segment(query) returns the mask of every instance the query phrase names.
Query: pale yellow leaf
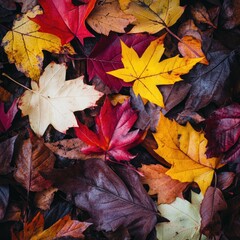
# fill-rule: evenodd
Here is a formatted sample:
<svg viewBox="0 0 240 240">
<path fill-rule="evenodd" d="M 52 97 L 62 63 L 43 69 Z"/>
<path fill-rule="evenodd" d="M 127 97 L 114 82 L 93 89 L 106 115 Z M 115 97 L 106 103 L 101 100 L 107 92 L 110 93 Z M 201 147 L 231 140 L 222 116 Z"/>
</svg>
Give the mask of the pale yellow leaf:
<svg viewBox="0 0 240 240">
<path fill-rule="evenodd" d="M 69 128 L 78 126 L 76 119 L 73 112 L 82 110 L 89 107 L 94 106 L 96 102 L 103 94 L 95 90 L 93 86 L 90 86 L 83 83 L 83 77 L 76 78 L 76 79 L 65 81 L 66 71 L 66 66 L 63 64 L 56 64 L 52 62 L 46 67 L 44 72 L 40 78 L 38 85 L 35 81 L 31 81 L 32 91 L 29 90 L 25 91 L 19 102 L 19 107 L 22 111 L 23 116 L 29 115 L 30 125 L 34 132 L 38 135 L 43 135 L 49 124 L 51 124 L 57 130 L 64 133 Z"/>
</svg>

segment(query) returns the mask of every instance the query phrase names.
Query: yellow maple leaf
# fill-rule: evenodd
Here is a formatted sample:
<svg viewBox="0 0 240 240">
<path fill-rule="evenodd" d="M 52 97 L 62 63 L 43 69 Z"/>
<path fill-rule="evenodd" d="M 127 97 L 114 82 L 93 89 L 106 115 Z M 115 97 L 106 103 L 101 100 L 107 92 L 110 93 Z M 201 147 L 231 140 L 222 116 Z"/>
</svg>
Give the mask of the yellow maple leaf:
<svg viewBox="0 0 240 240">
<path fill-rule="evenodd" d="M 42 50 L 46 50 L 50 52 L 57 53 L 67 52 L 74 55 L 74 50 L 69 44 L 62 46 L 60 38 L 54 35 L 48 33 L 38 32 L 40 26 L 34 22 L 29 19 L 33 18 L 39 14 L 43 13 L 37 5 L 33 10 L 26 13 L 19 18 L 15 20 L 11 31 L 8 31 L 2 41 L 2 46 L 4 46 L 4 49 L 8 56 L 9 62 L 15 63 L 18 70 L 22 72 L 28 77 L 35 81 L 38 81 L 42 68 L 44 56 Z"/>
<path fill-rule="evenodd" d="M 140 58 L 134 49 L 127 46 L 121 41 L 122 51 L 122 60 L 124 68 L 115 70 L 107 73 L 112 75 L 121 79 L 126 82 L 133 82 L 134 80 L 133 89 L 135 95 L 139 95 L 144 98 L 162 107 L 164 106 L 163 99 L 162 95 L 157 86 L 158 85 L 166 85 L 173 84 L 178 81 L 182 80 L 180 75 L 188 73 L 189 71 L 194 65 L 202 60 L 202 58 L 196 58 L 192 59 L 188 58 L 181 58 L 177 56 L 159 62 L 162 55 L 165 49 L 163 44 L 164 36 L 152 41 Z"/>
<path fill-rule="evenodd" d="M 120 6 L 123 11 L 127 14 L 132 14 L 137 20 L 133 22 L 134 26 L 130 32 L 131 33 L 147 32 L 151 34 L 158 32 L 166 27 L 172 26 L 180 17 L 184 11 L 184 7 L 179 6 L 179 0 L 165 0 L 167 1 L 159 0 L 155 0 L 151 1 L 147 0 L 119 0 Z"/>
<path fill-rule="evenodd" d="M 198 132 L 193 129 L 189 123 L 185 126 L 182 126 L 175 122 L 168 119 L 161 114 L 159 123 L 157 127 L 157 132 L 153 134 L 155 139 L 158 144 L 158 148 L 154 151 L 172 165 L 170 169 L 165 173 L 169 176 L 182 182 L 190 182 L 194 181 L 198 184 L 203 194 L 211 183 L 214 173 L 215 169 L 223 166 L 219 164 L 219 158 L 207 158 L 206 153 L 205 155 L 206 150 L 207 140 L 204 136 L 204 132 Z"/>
</svg>

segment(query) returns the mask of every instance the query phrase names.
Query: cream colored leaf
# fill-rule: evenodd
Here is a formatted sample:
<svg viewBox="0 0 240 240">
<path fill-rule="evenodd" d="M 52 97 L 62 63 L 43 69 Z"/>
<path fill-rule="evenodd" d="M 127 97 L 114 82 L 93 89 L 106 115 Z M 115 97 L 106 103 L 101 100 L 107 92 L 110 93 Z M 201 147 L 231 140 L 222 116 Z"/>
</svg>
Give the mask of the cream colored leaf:
<svg viewBox="0 0 240 240">
<path fill-rule="evenodd" d="M 120 9 L 119 4 L 117 0 L 109 0 L 101 1 L 103 0 L 98 0 L 93 11 L 91 13 L 87 19 L 87 22 L 91 27 L 93 29 L 100 34 L 109 35 L 109 32 L 112 31 L 120 33 L 124 33 L 125 32 L 124 28 L 126 28 L 130 23 L 134 22 L 136 18 L 129 14 L 126 14 Z"/>
<path fill-rule="evenodd" d="M 41 73 L 43 62 L 44 56 L 42 51 L 45 50 L 54 53 L 60 53 L 67 50 L 67 52 L 73 54 L 74 52 L 73 48 L 69 45 L 64 50 L 64 46 L 61 45 L 61 40 L 54 35 L 42 32 L 38 32 L 40 26 L 34 22 L 29 19 L 33 18 L 39 14 L 43 14 L 38 5 L 33 10 L 28 12 L 15 20 L 11 31 L 8 31 L 2 41 L 2 45 L 8 57 L 10 63 L 15 63 L 18 70 L 22 72 L 33 80 L 38 81 Z"/>
<path fill-rule="evenodd" d="M 179 6 L 180 0 L 155 0 L 151 1 L 147 0 L 119 0 L 120 6 L 123 11 L 127 14 L 131 14 L 137 19 L 133 24 L 135 25 L 130 32 L 131 33 L 147 32 L 151 34 L 158 32 L 166 27 L 172 26 L 180 17 L 184 11 L 184 7 Z"/>
<path fill-rule="evenodd" d="M 157 235 L 158 240 L 165 240 L 169 239 L 174 240 L 186 240 L 184 239 L 199 240 L 200 238 L 200 230 L 201 222 L 200 209 L 200 205 L 203 199 L 203 195 L 192 192 L 192 203 L 186 200 L 180 198 L 176 198 L 176 200 L 170 204 L 161 204 L 157 207 L 160 212 L 161 216 L 166 218 L 171 222 L 166 222 L 160 223 L 156 225 Z M 202 234 L 202 240 L 207 238 Z"/>
<path fill-rule="evenodd" d="M 46 68 L 39 81 L 39 86 L 35 81 L 31 81 L 32 91 L 29 90 L 25 91 L 19 102 L 19 107 L 22 111 L 23 116 L 29 115 L 30 125 L 34 132 L 38 135 L 43 135 L 49 124 L 51 124 L 57 130 L 64 133 L 69 128 L 78 126 L 76 119 L 73 113 L 95 105 L 95 103 L 103 94 L 95 90 L 93 86 L 90 86 L 83 83 L 83 76 L 76 79 L 65 81 L 66 71 L 66 66 L 63 64 L 56 64 L 52 62 Z"/>
</svg>

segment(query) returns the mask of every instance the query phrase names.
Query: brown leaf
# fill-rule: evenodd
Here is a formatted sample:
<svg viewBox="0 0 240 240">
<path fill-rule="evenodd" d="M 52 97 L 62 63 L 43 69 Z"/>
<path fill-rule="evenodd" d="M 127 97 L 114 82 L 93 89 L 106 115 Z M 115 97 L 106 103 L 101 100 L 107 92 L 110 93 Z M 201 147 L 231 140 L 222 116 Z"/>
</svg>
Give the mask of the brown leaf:
<svg viewBox="0 0 240 240">
<path fill-rule="evenodd" d="M 55 192 L 59 189 L 51 187 L 47 189 L 40 192 L 37 192 L 35 196 L 34 201 L 35 205 L 42 210 L 46 210 L 50 209 L 50 206 L 53 200 Z"/>
<path fill-rule="evenodd" d="M 3 175 L 7 174 L 13 169 L 10 166 L 10 165 L 12 158 L 14 150 L 14 144 L 16 140 L 17 136 L 17 135 L 13 137 L 8 139 L 3 142 L 0 143 L 0 174 Z"/>
<path fill-rule="evenodd" d="M 191 6 L 190 11 L 191 9 L 191 13 L 194 19 L 198 22 L 207 24 L 213 27 L 213 28 L 217 28 L 216 27 L 211 21 L 208 13 L 207 10 L 203 4 L 199 1 L 193 6 Z"/>
<path fill-rule="evenodd" d="M 10 203 L 7 208 L 6 211 L 3 221 L 4 222 L 15 221 L 19 221 L 21 217 L 21 210 L 18 204 L 16 203 Z"/>
<path fill-rule="evenodd" d="M 2 87 L 0 85 L 0 101 L 6 102 L 10 100 L 11 96 L 11 93 L 6 90 Z"/>
<path fill-rule="evenodd" d="M 45 143 L 45 144 L 51 151 L 60 156 L 66 158 L 73 159 L 77 159 L 86 160 L 86 159 L 98 157 L 99 159 L 99 155 L 95 154 L 93 154 L 87 155 L 82 152 L 81 151 L 82 148 L 87 146 L 84 142 L 77 138 L 72 138 L 74 139 L 65 139 L 52 143 Z M 104 155 L 102 155 L 103 160 L 104 159 Z M 101 159 L 101 154 L 100 157 Z"/>
<path fill-rule="evenodd" d="M 30 138 L 23 141 L 23 142 L 16 160 L 16 169 L 14 173 L 14 177 L 16 181 L 17 181 L 24 187 L 29 191 L 41 191 L 51 186 L 51 183 L 43 178 L 40 174 L 39 171 L 43 172 L 47 170 L 53 169 L 55 158 L 54 154 L 44 145 L 43 139 L 39 138 L 30 131 Z"/>
<path fill-rule="evenodd" d="M 91 27 L 93 29 L 97 32 L 101 34 L 108 35 L 110 31 L 121 33 L 125 33 L 125 28 L 131 23 L 135 21 L 135 17 L 129 14 L 126 14 L 120 9 L 119 4 L 117 0 L 109 0 L 101 1 L 103 0 L 98 0 L 95 6 L 95 7 L 87 19 L 87 22 Z"/>
<path fill-rule="evenodd" d="M 183 183 L 177 180 L 172 179 L 172 178 L 165 174 L 165 173 L 168 169 L 158 164 L 156 165 L 152 164 L 150 165 L 144 165 L 139 169 L 141 173 L 143 173 L 144 177 L 142 179 L 143 184 L 148 184 L 150 188 L 148 192 L 149 195 L 153 195 L 157 194 L 158 196 L 158 204 L 160 204 L 164 203 L 169 204 L 173 202 L 176 198 L 177 197 L 183 198 L 183 194 L 182 193 L 189 183 Z"/>
<path fill-rule="evenodd" d="M 232 184 L 235 177 L 235 173 L 231 172 L 222 172 L 218 174 L 217 179 L 217 186 L 220 190 L 224 190 L 230 186 Z"/>
<path fill-rule="evenodd" d="M 219 213 L 219 212 L 224 210 L 227 209 L 227 204 L 224 199 L 222 192 L 217 188 L 211 187 L 209 187 L 206 192 L 203 200 L 201 205 L 200 212 L 202 218 L 201 227 L 201 232 L 205 235 L 210 238 L 220 235 L 221 230 L 222 226 L 221 219 Z"/>
</svg>

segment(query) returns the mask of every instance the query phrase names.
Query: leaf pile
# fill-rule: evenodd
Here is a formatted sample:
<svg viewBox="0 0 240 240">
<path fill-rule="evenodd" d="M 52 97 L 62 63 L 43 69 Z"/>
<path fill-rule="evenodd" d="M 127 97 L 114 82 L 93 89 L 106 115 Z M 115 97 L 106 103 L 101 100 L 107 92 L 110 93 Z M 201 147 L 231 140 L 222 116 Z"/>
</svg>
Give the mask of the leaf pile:
<svg viewBox="0 0 240 240">
<path fill-rule="evenodd" d="M 240 13 L 239 0 L 217 0 L 195 1 L 97 0 L 0 0 L 0 69 L 1 73 L 0 86 L 0 239 L 88 239 L 130 239 L 145 240 L 216 239 L 223 240 L 240 239 L 239 223 L 240 203 L 240 160 L 240 67 Z"/>
</svg>

